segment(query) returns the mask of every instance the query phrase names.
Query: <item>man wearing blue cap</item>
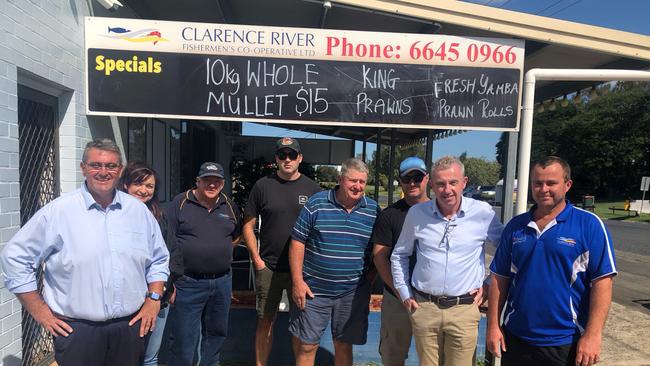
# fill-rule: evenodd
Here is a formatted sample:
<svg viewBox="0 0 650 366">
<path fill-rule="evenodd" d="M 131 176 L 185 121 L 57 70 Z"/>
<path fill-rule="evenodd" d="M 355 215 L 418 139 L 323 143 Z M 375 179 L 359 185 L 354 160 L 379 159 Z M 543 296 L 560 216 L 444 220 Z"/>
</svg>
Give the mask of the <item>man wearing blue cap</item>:
<svg viewBox="0 0 650 366">
<path fill-rule="evenodd" d="M 426 166 L 423 160 L 417 157 L 409 157 L 402 161 L 399 167 L 399 174 L 402 192 L 404 197 L 382 211 L 376 220 L 370 242 L 374 243 L 373 251 L 374 263 L 380 276 L 384 283 L 383 299 L 381 309 L 381 325 L 379 351 L 384 366 L 403 365 L 408 356 L 412 335 L 412 331 L 408 313 L 402 305 L 394 286 L 390 266 L 390 256 L 401 232 L 404 221 L 410 207 L 416 204 L 429 201 L 426 190 L 429 179 Z"/>
<path fill-rule="evenodd" d="M 401 233 L 391 257 L 391 266 L 394 285 L 404 306 L 409 313 L 417 350 L 421 365 L 437 366 L 442 358 L 445 365 L 472 365 L 476 344 L 480 315 L 478 304 L 482 299 L 482 285 L 485 274 L 484 244 L 488 242 L 498 245 L 503 226 L 488 203 L 461 196 L 468 179 L 465 175 L 463 163 L 456 158 L 447 156 L 436 161 L 431 169 L 430 184 L 436 199 L 417 204 L 409 209 Z M 414 269 L 410 271 L 409 264 L 411 255 L 417 256 Z"/>
<path fill-rule="evenodd" d="M 172 250 L 170 264 L 171 277 L 174 282 L 175 292 L 170 301 L 173 306 L 171 311 L 170 320 L 174 336 L 168 366 L 191 366 L 199 338 L 199 330 L 202 330 L 200 365 L 215 365 L 219 363 L 219 354 L 227 335 L 232 283 L 231 268 L 233 247 L 239 240 L 241 232 L 241 221 L 239 208 L 222 192 L 224 185 L 224 171 L 220 163 L 206 162 L 201 165 L 196 181 L 196 187 L 176 196 L 168 207 L 168 236 Z"/>
</svg>

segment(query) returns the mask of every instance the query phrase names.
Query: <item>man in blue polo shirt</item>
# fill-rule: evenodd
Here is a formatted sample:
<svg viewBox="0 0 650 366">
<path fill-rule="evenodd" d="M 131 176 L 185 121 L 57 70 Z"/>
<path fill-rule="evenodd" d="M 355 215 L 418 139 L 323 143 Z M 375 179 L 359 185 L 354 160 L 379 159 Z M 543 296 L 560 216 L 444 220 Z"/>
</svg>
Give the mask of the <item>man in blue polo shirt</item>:
<svg viewBox="0 0 650 366">
<path fill-rule="evenodd" d="M 336 365 L 352 365 L 352 344 L 365 344 L 368 324 L 370 285 L 366 275 L 369 267 L 372 248 L 370 238 L 374 222 L 379 210 L 378 204 L 364 195 L 368 171 L 366 164 L 358 159 L 348 159 L 342 163 L 338 186 L 331 190 L 314 194 L 303 207 L 294 226 L 289 251 L 289 260 L 293 286 L 292 295 L 295 305 L 291 309 L 289 330 L 293 335 L 293 346 L 297 366 L 313 366 L 320 339 L 331 318 L 332 337 L 334 341 Z"/>
<path fill-rule="evenodd" d="M 502 358 L 502 365 L 574 365 L 589 366 L 599 361 L 602 332 L 611 302 L 613 276 L 617 274 L 611 238 L 603 223 L 595 214 L 572 206 L 565 197 L 572 184 L 569 165 L 561 158 L 550 156 L 535 163 L 531 171 L 532 195 L 536 203 L 529 212 L 517 216 L 511 220 L 504 231 L 491 267 L 493 274 L 489 297 L 488 334 L 488 348 L 491 353 Z M 505 303 L 505 311 L 503 328 L 498 322 Z"/>
</svg>

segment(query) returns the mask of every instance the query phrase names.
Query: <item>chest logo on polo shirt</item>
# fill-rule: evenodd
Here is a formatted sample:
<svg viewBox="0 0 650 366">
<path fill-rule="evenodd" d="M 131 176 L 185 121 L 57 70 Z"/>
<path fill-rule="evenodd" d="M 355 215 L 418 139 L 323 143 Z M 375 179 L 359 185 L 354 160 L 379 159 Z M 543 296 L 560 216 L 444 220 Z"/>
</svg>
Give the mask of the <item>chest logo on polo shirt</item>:
<svg viewBox="0 0 650 366">
<path fill-rule="evenodd" d="M 512 238 L 512 244 L 514 245 L 521 244 L 526 242 L 526 236 L 521 233 L 513 233 Z"/>
<path fill-rule="evenodd" d="M 219 213 L 218 216 L 225 219 L 230 219 L 230 218 L 227 214 L 221 213 Z"/>
<path fill-rule="evenodd" d="M 298 202 L 300 205 L 304 205 L 307 201 L 308 200 L 308 196 L 303 195 L 299 195 L 298 198 Z"/>
<path fill-rule="evenodd" d="M 557 243 L 560 244 L 573 247 L 574 246 L 576 245 L 576 240 L 571 238 L 562 237 L 558 237 L 557 239 Z"/>
</svg>

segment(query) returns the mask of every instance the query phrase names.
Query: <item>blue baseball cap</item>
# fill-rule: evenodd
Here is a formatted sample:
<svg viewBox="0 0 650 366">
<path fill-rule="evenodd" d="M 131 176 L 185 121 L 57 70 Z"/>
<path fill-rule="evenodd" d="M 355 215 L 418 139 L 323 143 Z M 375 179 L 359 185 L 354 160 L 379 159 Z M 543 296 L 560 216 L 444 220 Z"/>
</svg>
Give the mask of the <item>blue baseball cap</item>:
<svg viewBox="0 0 650 366">
<path fill-rule="evenodd" d="M 425 175 L 427 174 L 427 170 L 425 162 L 421 159 L 417 157 L 409 157 L 402 161 L 399 167 L 399 175 L 404 176 L 409 173 L 413 171 L 419 171 Z"/>
</svg>

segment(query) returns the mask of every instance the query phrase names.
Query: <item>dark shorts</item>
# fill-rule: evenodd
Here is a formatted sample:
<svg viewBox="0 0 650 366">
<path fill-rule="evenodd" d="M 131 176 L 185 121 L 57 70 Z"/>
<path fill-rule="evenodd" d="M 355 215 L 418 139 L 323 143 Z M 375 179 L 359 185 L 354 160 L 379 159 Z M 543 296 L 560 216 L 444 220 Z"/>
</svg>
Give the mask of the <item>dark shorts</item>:
<svg viewBox="0 0 650 366">
<path fill-rule="evenodd" d="M 575 366 L 576 350 L 577 342 L 565 345 L 542 347 L 531 345 L 524 340 L 514 335 L 504 328 L 504 334 L 507 351 L 502 354 L 501 366 L 517 366 L 521 365 L 532 366 Z"/>
<path fill-rule="evenodd" d="M 256 309 L 258 318 L 272 319 L 275 318 L 282 295 L 283 290 L 286 290 L 288 299 L 291 299 L 291 276 L 289 272 L 283 272 L 273 271 L 266 267 L 259 271 L 255 271 Z"/>
<path fill-rule="evenodd" d="M 304 310 L 300 311 L 297 307 L 292 306 L 290 316 L 289 331 L 296 337 L 306 344 L 318 344 L 329 322 L 330 323 L 333 339 L 346 343 L 360 345 L 365 344 L 367 338 L 370 292 L 370 285 L 366 280 L 354 291 L 339 297 L 333 297 L 317 296 L 312 299 L 308 299 Z"/>
</svg>

